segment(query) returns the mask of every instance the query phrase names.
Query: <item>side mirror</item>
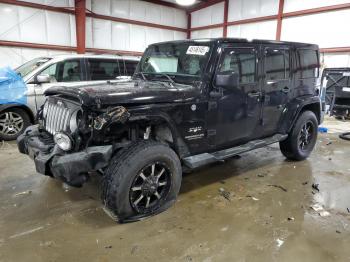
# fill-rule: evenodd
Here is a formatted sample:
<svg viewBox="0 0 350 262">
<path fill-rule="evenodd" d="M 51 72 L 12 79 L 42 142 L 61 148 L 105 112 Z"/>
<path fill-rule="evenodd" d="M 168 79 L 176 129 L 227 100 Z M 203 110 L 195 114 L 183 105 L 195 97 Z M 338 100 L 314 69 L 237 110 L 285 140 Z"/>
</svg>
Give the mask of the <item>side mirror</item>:
<svg viewBox="0 0 350 262">
<path fill-rule="evenodd" d="M 234 72 L 229 72 L 231 73 L 221 73 L 217 74 L 215 80 L 215 84 L 216 86 L 231 90 L 237 88 L 239 85 L 239 74 Z"/>
<path fill-rule="evenodd" d="M 42 75 L 38 75 L 36 76 L 36 80 L 35 82 L 39 84 L 46 83 L 50 83 L 51 81 L 51 79 L 49 75 L 47 74 L 40 74 Z"/>
</svg>

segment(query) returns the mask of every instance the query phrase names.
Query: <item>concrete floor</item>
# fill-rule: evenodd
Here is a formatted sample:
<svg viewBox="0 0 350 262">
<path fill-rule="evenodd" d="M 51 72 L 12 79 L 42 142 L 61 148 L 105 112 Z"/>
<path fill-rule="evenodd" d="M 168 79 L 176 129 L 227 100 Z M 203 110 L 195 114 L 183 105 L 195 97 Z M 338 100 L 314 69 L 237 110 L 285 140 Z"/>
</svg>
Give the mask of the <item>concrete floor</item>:
<svg viewBox="0 0 350 262">
<path fill-rule="evenodd" d="M 340 140 L 336 134 L 320 134 L 316 149 L 309 159 L 298 163 L 286 161 L 276 145 L 242 155 L 240 159 L 233 159 L 223 164 L 218 164 L 184 176 L 181 193 L 175 206 L 161 214 L 137 223 L 123 224 L 115 224 L 103 211 L 99 200 L 98 179 L 94 179 L 81 189 L 66 188 L 58 181 L 36 174 L 32 161 L 28 157 L 18 154 L 15 143 L 3 144 L 0 150 L 0 261 L 186 261 L 350 261 L 350 214 L 347 210 L 350 206 L 350 142 Z M 325 209 L 316 211 L 310 207 L 317 203 Z M 333 125 L 335 120 L 327 120 L 322 126 Z M 319 184 L 319 192 L 311 187 L 313 183 Z M 350 130 L 350 122 L 343 125 Z"/>
</svg>

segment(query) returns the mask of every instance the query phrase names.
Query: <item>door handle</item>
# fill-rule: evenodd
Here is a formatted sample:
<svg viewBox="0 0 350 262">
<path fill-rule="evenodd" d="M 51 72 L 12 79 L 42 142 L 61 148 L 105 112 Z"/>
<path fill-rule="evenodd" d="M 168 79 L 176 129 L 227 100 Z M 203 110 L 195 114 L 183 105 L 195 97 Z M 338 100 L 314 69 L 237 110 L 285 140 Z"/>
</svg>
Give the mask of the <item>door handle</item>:
<svg viewBox="0 0 350 262">
<path fill-rule="evenodd" d="M 290 90 L 291 89 L 287 86 L 284 87 L 280 90 L 285 93 L 288 93 Z"/>
<path fill-rule="evenodd" d="M 252 91 L 248 93 L 248 96 L 252 98 L 256 97 L 260 97 L 261 93 L 261 92 L 256 91 Z"/>
</svg>

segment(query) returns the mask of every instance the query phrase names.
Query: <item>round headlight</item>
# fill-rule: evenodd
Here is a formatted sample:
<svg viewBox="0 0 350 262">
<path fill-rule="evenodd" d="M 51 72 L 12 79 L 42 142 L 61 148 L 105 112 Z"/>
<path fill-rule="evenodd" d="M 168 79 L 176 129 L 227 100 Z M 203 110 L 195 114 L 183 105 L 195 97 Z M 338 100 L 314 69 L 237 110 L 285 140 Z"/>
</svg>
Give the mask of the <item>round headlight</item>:
<svg viewBox="0 0 350 262">
<path fill-rule="evenodd" d="M 59 148 L 65 151 L 69 151 L 72 147 L 72 142 L 69 136 L 63 133 L 56 133 L 54 136 L 54 140 L 56 144 L 57 144 Z"/>
</svg>

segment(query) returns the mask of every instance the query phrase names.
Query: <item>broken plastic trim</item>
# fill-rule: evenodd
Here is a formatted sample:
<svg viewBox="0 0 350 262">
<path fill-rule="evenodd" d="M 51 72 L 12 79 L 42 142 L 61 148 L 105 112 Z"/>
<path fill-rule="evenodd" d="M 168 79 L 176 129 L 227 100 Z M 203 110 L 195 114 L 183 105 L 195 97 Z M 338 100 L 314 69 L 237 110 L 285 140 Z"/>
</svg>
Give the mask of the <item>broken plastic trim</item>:
<svg viewBox="0 0 350 262">
<path fill-rule="evenodd" d="M 115 123 L 122 123 L 122 124 L 126 122 L 130 116 L 130 114 L 125 107 L 121 106 L 119 106 L 112 108 L 108 108 L 106 112 L 96 117 L 94 121 L 94 129 L 99 130 L 101 130 L 106 124 Z"/>
</svg>

